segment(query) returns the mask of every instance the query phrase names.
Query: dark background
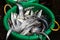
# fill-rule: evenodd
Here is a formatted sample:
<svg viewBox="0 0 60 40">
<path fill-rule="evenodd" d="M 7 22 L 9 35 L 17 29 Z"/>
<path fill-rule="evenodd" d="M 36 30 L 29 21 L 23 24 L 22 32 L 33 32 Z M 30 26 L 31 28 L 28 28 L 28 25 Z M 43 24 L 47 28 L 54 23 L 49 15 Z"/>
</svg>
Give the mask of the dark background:
<svg viewBox="0 0 60 40">
<path fill-rule="evenodd" d="M 40 0 L 39 3 L 44 5 L 53 11 L 57 21 L 60 23 L 60 0 Z M 4 6 L 6 3 L 6 1 L 4 0 L 0 0 L 0 40 L 5 40 L 6 34 L 7 32 L 4 28 L 3 22 L 3 18 L 5 14 L 4 13 Z M 52 31 L 49 35 L 49 36 L 51 39 L 52 40 L 60 40 L 60 30 L 56 32 L 54 32 Z M 8 40 L 12 40 L 10 36 Z M 56 25 L 56 27 L 57 27 L 57 26 Z"/>
</svg>

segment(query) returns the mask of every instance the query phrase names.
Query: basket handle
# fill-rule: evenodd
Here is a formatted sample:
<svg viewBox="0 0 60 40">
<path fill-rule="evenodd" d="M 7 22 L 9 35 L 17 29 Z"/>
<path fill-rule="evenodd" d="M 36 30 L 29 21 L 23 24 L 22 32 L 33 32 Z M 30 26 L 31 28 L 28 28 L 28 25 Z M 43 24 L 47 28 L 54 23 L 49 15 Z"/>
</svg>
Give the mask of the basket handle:
<svg viewBox="0 0 60 40">
<path fill-rule="evenodd" d="M 6 8 L 8 7 L 12 8 L 13 7 L 9 4 L 6 4 L 4 7 L 4 12 L 6 15 Z"/>
</svg>

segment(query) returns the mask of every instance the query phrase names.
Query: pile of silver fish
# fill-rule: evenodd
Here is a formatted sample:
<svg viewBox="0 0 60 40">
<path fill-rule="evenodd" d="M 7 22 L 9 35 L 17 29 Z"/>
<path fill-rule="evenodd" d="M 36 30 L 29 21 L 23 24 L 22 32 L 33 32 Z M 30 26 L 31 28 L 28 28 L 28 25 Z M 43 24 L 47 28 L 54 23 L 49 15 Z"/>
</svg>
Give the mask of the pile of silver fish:
<svg viewBox="0 0 60 40">
<path fill-rule="evenodd" d="M 10 22 L 9 25 L 11 26 L 9 31 L 8 32 L 6 38 L 6 40 L 7 40 L 11 32 L 14 31 L 20 34 L 25 35 L 31 35 L 35 33 L 39 35 L 40 34 L 46 35 L 45 36 L 49 39 L 47 40 L 51 40 L 50 39 L 47 34 L 44 33 L 45 29 L 48 28 L 48 24 L 46 20 L 44 19 L 42 19 L 41 15 L 42 17 L 42 10 L 43 12 L 42 8 L 37 14 L 37 12 L 33 12 L 32 8 L 33 8 L 35 7 L 30 7 L 23 9 L 23 7 L 19 4 L 15 4 L 17 5 L 19 10 L 19 14 L 11 12 L 11 21 L 9 18 Z M 24 13 L 24 11 L 25 11 L 25 12 Z M 11 22 L 11 25 L 10 24 Z"/>
</svg>

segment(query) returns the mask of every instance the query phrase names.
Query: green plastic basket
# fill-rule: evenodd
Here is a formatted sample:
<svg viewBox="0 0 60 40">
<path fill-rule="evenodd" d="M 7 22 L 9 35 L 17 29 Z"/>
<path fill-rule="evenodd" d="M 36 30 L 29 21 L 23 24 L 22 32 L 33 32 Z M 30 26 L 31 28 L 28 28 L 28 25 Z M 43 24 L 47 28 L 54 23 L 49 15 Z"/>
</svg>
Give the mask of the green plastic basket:
<svg viewBox="0 0 60 40">
<path fill-rule="evenodd" d="M 47 34 L 51 33 L 51 29 L 50 28 L 54 28 L 55 25 L 54 20 L 55 22 L 55 18 L 51 10 L 50 10 L 46 7 L 40 4 L 34 3 L 23 3 L 25 4 L 21 3 L 21 5 L 25 8 L 32 6 L 36 7 L 32 10 L 36 11 L 42 9 L 44 12 L 44 14 L 48 15 L 49 20 L 51 23 L 49 27 L 51 27 L 45 31 L 46 34 L 49 35 Z M 35 35 L 30 36 L 26 36 L 19 34 L 15 32 L 12 32 L 11 35 L 13 40 L 37 40 L 38 38 L 38 36 L 34 34 Z M 10 17 L 11 12 L 17 12 L 17 6 L 15 6 L 9 10 L 4 17 L 4 25 L 6 30 L 8 31 L 10 26 L 9 27 L 8 20 Z M 39 36 L 44 40 L 46 40 L 44 36 L 42 37 L 43 36 Z"/>
<path fill-rule="evenodd" d="M 39 3 L 39 0 L 27 0 L 27 2 L 34 3 Z M 17 3 L 13 0 L 6 0 L 7 3 L 12 4 L 10 5 Z M 23 2 L 24 2 L 24 1 L 23 0 Z"/>
</svg>

